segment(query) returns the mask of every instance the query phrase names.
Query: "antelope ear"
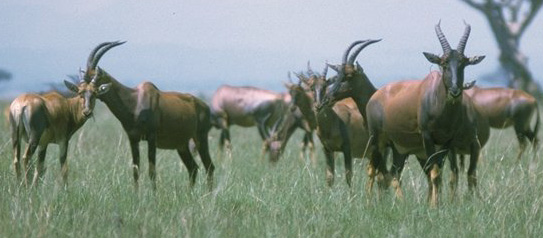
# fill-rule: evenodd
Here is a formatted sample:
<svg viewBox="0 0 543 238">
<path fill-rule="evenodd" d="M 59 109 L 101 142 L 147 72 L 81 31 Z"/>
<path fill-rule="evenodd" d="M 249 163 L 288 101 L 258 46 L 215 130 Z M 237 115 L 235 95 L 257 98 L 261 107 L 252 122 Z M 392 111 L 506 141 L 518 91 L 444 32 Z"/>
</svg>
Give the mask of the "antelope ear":
<svg viewBox="0 0 543 238">
<path fill-rule="evenodd" d="M 97 95 L 102 95 L 106 93 L 110 90 L 112 83 L 106 83 L 108 84 L 103 84 L 98 87 Z"/>
<path fill-rule="evenodd" d="M 437 64 L 439 65 L 441 62 L 441 58 L 438 56 L 434 54 L 426 52 L 423 52 L 424 55 L 428 61 L 432 63 Z"/>
<path fill-rule="evenodd" d="M 467 64 L 471 65 L 474 65 L 479 63 L 486 57 L 484 56 L 473 56 L 475 57 L 470 57 L 469 59 L 469 63 Z"/>
<path fill-rule="evenodd" d="M 290 89 L 294 86 L 294 84 L 289 82 L 283 82 L 283 86 L 284 84 L 285 88 Z"/>
<path fill-rule="evenodd" d="M 338 71 L 339 73 L 339 69 L 338 66 L 326 63 L 328 64 L 326 65 L 337 73 Z"/>
<path fill-rule="evenodd" d="M 476 80 L 474 80 L 470 82 L 464 84 L 463 89 L 464 90 L 468 90 L 472 88 L 475 84 L 476 82 Z"/>
<path fill-rule="evenodd" d="M 78 86 L 66 80 L 64 80 L 64 83 L 67 88 L 71 91 L 75 93 L 78 93 L 79 89 Z"/>
<path fill-rule="evenodd" d="M 356 63 L 357 71 L 362 72 L 364 71 L 362 67 L 361 66 L 357 60 Z"/>
</svg>

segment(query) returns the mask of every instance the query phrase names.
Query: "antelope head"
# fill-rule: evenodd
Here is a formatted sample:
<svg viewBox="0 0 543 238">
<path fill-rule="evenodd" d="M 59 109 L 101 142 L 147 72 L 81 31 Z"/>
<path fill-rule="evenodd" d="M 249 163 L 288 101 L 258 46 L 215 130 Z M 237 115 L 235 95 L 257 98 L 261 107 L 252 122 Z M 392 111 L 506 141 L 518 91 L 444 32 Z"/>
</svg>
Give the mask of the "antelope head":
<svg viewBox="0 0 543 238">
<path fill-rule="evenodd" d="M 447 92 L 447 98 L 453 100 L 459 98 L 462 94 L 463 90 L 471 88 L 476 82 L 471 82 L 464 84 L 464 70 L 466 66 L 478 64 L 486 57 L 484 56 L 465 57 L 464 53 L 465 47 L 470 34 L 471 26 L 465 23 L 465 30 L 456 49 L 452 49 L 447 40 L 440 27 L 440 23 L 438 23 L 435 28 L 436 33 L 443 50 L 443 55 L 440 57 L 431 53 L 423 52 L 424 55 L 429 62 L 439 65 L 444 85 Z"/>
<path fill-rule="evenodd" d="M 372 94 L 375 89 L 365 74 L 363 69 L 358 62 L 354 63 L 357 57 L 363 49 L 372 44 L 381 41 L 381 39 L 373 40 L 355 41 L 347 48 L 343 56 L 342 63 L 341 65 L 333 65 L 327 64 L 330 68 L 337 72 L 337 79 L 333 84 L 326 94 L 326 96 L 323 101 L 323 104 L 332 104 L 342 99 L 349 97 L 355 97 L 362 94 Z M 350 55 L 352 49 L 357 46 L 360 46 L 351 54 Z M 369 90 L 372 92 L 364 92 Z"/>
<path fill-rule="evenodd" d="M 301 83 L 302 81 L 313 95 L 313 105 L 316 107 L 313 109 L 319 109 L 322 104 L 322 102 L 327 91 L 327 87 L 330 85 L 331 81 L 326 79 L 327 71 L 329 66 L 326 66 L 321 74 L 316 74 L 310 69 L 308 64 L 308 70 L 309 78 L 306 78 L 303 74 L 297 75 Z"/>
<path fill-rule="evenodd" d="M 100 98 L 100 97 L 108 92 L 112 85 L 111 80 L 109 75 L 98 66 L 98 62 L 106 52 L 112 48 L 125 43 L 126 42 L 115 41 L 117 42 L 105 42 L 100 44 L 93 49 L 90 54 L 87 61 L 86 71 L 83 72 L 82 77 L 82 82 L 88 84 L 93 96 Z"/>
<path fill-rule="evenodd" d="M 82 75 L 83 72 L 80 68 L 80 78 L 81 80 L 79 84 L 77 85 L 69 81 L 65 80 L 64 81 L 65 86 L 71 91 L 75 93 L 79 99 L 80 106 L 83 110 L 81 111 L 83 118 L 87 119 L 92 116 L 93 110 L 95 106 L 95 102 L 96 96 L 100 93 L 95 90 L 94 85 L 87 81 L 83 80 Z M 91 81 L 96 79 L 97 75 L 95 75 Z"/>
<path fill-rule="evenodd" d="M 280 128 L 283 127 L 284 120 L 284 116 L 283 116 L 275 122 L 273 126 L 268 130 L 270 137 L 268 138 L 264 141 L 264 145 L 269 152 L 269 158 L 271 162 L 277 162 L 279 159 L 284 149 L 284 139 L 284 135 L 282 135 L 282 130 L 286 129 L 284 128 Z"/>
</svg>

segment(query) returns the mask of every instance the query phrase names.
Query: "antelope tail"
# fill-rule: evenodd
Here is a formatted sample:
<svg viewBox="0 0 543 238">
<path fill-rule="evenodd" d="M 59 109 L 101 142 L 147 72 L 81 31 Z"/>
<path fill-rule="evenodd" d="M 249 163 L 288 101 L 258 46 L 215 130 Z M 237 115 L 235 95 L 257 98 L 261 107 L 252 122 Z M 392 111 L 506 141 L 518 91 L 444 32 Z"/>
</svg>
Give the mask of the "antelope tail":
<svg viewBox="0 0 543 238">
<path fill-rule="evenodd" d="M 10 126 L 12 131 L 13 132 L 15 137 L 21 139 L 25 137 L 28 138 L 30 130 L 29 118 L 30 120 L 29 110 L 27 106 L 18 106 L 10 109 L 9 120 Z"/>
<path fill-rule="evenodd" d="M 31 126 L 30 127 L 31 114 L 29 108 L 26 106 L 24 106 L 21 110 L 20 114 L 17 116 L 19 116 L 17 124 L 18 128 L 18 133 L 20 136 L 21 128 L 22 130 L 24 126 L 24 129 L 22 132 L 26 133 L 25 134 L 26 138 L 30 138 Z"/>
</svg>

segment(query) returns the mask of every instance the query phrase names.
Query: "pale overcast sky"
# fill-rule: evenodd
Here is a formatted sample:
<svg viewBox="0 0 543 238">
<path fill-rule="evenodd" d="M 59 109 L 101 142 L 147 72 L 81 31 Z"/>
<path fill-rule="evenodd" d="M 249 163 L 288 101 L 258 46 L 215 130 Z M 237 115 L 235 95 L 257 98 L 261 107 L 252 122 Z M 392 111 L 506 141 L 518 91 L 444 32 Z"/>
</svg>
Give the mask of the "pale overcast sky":
<svg viewBox="0 0 543 238">
<path fill-rule="evenodd" d="M 466 79 L 475 79 L 495 70 L 498 66 L 495 41 L 483 16 L 458 0 L 361 0 L 357 1 L 241 0 L 192 1 L 182 0 L 153 1 L 87 0 L 50 0 L 46 1 L 2 0 L 0 6 L 0 67 L 14 74 L 11 82 L 0 82 L 0 95 L 6 97 L 26 91 L 42 90 L 50 82 L 61 82 L 69 74 L 76 74 L 78 67 L 84 67 L 87 56 L 96 45 L 104 41 L 127 40 L 126 44 L 113 49 L 104 56 L 99 65 L 127 86 L 134 86 L 145 79 L 154 82 L 161 89 L 195 93 L 199 92 L 212 93 L 220 84 L 253 85 L 283 92 L 282 83 L 287 80 L 287 72 L 304 70 L 309 59 L 315 70 L 321 71 L 325 62 L 338 63 L 346 47 L 355 40 L 383 38 L 381 42 L 367 48 L 357 57 L 370 78 L 378 87 L 388 82 L 409 78 L 423 78 L 433 66 L 422 55 L 423 50 L 441 55 L 441 49 L 434 31 L 435 24 L 441 19 L 443 32 L 455 47 L 464 29 L 463 20 L 471 24 L 472 32 L 466 51 L 466 55 L 487 55 L 481 64 L 466 69 Z M 523 38 L 521 49 L 530 59 L 531 70 L 540 81 L 543 77 L 543 13 L 539 13 Z"/>
</svg>

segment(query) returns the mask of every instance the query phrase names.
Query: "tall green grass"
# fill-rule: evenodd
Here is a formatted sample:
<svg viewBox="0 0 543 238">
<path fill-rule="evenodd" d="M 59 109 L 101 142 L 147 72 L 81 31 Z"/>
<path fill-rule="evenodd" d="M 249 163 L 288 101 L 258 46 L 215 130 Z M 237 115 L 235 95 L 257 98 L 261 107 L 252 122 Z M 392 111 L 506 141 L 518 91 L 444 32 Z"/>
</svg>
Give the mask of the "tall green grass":
<svg viewBox="0 0 543 238">
<path fill-rule="evenodd" d="M 140 190 L 136 192 L 133 187 L 130 152 L 126 136 L 119 123 L 103 105 L 98 104 L 95 117 L 72 137 L 68 156 L 69 184 L 66 189 L 61 185 L 57 146 L 51 145 L 46 160 L 47 172 L 41 184 L 35 188 L 20 187 L 16 181 L 12 165 L 12 151 L 8 130 L 3 124 L 0 136 L 0 237 L 437 237 L 539 237 L 543 232 L 543 167 L 538 159 L 533 159 L 533 152 L 529 150 L 521 161 L 516 162 L 517 143 L 512 130 L 492 131 L 492 136 L 484 151 L 478 168 L 479 187 L 483 199 L 467 196 L 466 175 L 462 172 L 457 199 L 450 202 L 448 195 L 448 178 L 450 174 L 448 166 L 444 168 L 443 201 L 437 209 L 430 208 L 426 202 L 427 186 L 426 179 L 414 158 L 409 160 L 402 178 L 405 201 L 396 200 L 392 191 L 370 197 L 364 189 L 367 178 L 365 173 L 366 161 L 355 160 L 353 187 L 349 189 L 345 183 L 342 156 L 337 154 L 336 183 L 332 188 L 326 187 L 324 157 L 317 146 L 318 164 L 312 165 L 308 160 L 299 158 L 301 136 L 299 132 L 294 135 L 284 155 L 275 166 L 260 158 L 261 142 L 255 129 L 232 128 L 233 153 L 231 158 L 218 156 L 218 131 L 212 130 L 210 136 L 213 161 L 217 167 L 213 192 L 206 189 L 203 165 L 200 170 L 196 186 L 190 190 L 187 171 L 174 151 L 159 150 L 157 157 L 158 186 L 155 194 L 152 190 L 147 172 L 146 156 L 142 158 Z M 146 155 L 146 145 L 142 141 L 141 154 Z"/>
</svg>

